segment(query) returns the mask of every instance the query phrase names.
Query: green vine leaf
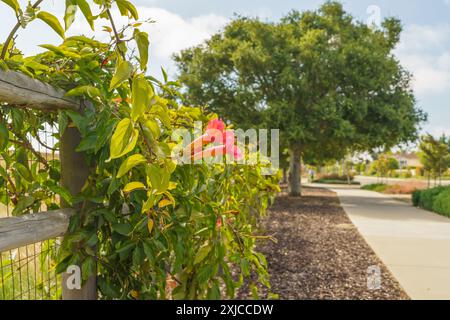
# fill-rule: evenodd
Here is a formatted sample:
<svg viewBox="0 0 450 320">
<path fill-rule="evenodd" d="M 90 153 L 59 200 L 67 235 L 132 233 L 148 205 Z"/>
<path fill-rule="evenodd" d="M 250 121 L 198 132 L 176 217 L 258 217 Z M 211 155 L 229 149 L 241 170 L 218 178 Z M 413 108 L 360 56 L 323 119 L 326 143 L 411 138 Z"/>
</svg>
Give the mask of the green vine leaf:
<svg viewBox="0 0 450 320">
<path fill-rule="evenodd" d="M 118 233 L 125 236 L 129 235 L 131 233 L 132 229 L 131 225 L 127 223 L 120 223 L 112 226 L 113 230 Z"/>
<path fill-rule="evenodd" d="M 134 129 L 131 120 L 126 118 L 119 122 L 113 134 L 111 139 L 110 150 L 110 157 L 108 161 L 114 159 L 119 158 L 126 154 L 130 152 L 135 148 L 139 134 L 137 129 Z"/>
<path fill-rule="evenodd" d="M 0 152 L 2 152 L 7 147 L 8 143 L 9 136 L 9 132 L 5 125 L 2 123 L 0 123 Z"/>
<path fill-rule="evenodd" d="M 120 178 L 123 176 L 133 168 L 139 165 L 147 162 L 146 158 L 142 155 L 140 154 L 136 154 L 127 158 L 121 165 L 117 174 L 116 178 Z"/>
<path fill-rule="evenodd" d="M 110 91 L 116 88 L 123 82 L 130 78 L 131 75 L 133 71 L 133 67 L 131 63 L 127 61 L 122 61 L 119 65 L 111 81 L 109 89 Z"/>
<path fill-rule="evenodd" d="M 70 205 L 74 204 L 73 203 L 73 198 L 69 191 L 62 187 L 54 184 L 52 183 L 47 183 L 48 188 L 56 194 L 60 196 Z"/>
<path fill-rule="evenodd" d="M 141 70 L 145 71 L 147 68 L 148 60 L 149 42 L 148 35 L 146 32 L 142 32 L 137 29 L 136 28 L 134 35 L 135 40 L 137 44 L 138 49 L 140 58 L 139 57 L 140 66 Z"/>
<path fill-rule="evenodd" d="M 136 121 L 139 117 L 143 115 L 149 106 L 151 99 L 153 96 L 153 91 L 151 87 L 146 79 L 142 77 L 135 77 L 133 81 L 132 90 L 132 104 L 131 117 L 133 121 Z"/>
<path fill-rule="evenodd" d="M 65 26 L 65 30 L 67 31 L 73 23 L 74 22 L 77 10 L 77 4 L 76 0 L 66 0 L 66 6 L 64 18 Z"/>
<path fill-rule="evenodd" d="M 22 214 L 32 205 L 34 204 L 35 200 L 36 199 L 32 196 L 25 196 L 20 199 L 15 207 L 12 212 L 12 215 L 15 216 Z"/>
<path fill-rule="evenodd" d="M 197 253 L 194 260 L 194 265 L 198 264 L 205 259 L 208 255 L 212 248 L 211 245 L 207 244 L 206 244 L 201 247 L 200 248 Z"/>
<path fill-rule="evenodd" d="M 67 50 L 65 50 L 61 47 L 56 46 L 49 44 L 42 44 L 44 45 L 40 45 L 40 47 L 44 48 L 55 53 L 55 54 L 59 55 L 63 57 L 76 59 L 80 59 L 82 57 L 78 54 Z"/>
<path fill-rule="evenodd" d="M 82 279 L 85 281 L 92 275 L 95 273 L 96 269 L 96 262 L 94 258 L 90 256 L 83 261 L 81 270 L 82 272 Z"/>
<path fill-rule="evenodd" d="M 53 15 L 49 13 L 44 11 L 41 11 L 37 13 L 36 17 L 41 20 L 43 21 L 51 27 L 60 37 L 64 39 L 65 37 L 65 32 L 58 19 Z"/>
<path fill-rule="evenodd" d="M 72 89 L 65 94 L 66 97 L 87 96 L 93 98 L 101 96 L 101 93 L 99 89 L 92 86 L 86 86 L 82 86 Z"/>
</svg>

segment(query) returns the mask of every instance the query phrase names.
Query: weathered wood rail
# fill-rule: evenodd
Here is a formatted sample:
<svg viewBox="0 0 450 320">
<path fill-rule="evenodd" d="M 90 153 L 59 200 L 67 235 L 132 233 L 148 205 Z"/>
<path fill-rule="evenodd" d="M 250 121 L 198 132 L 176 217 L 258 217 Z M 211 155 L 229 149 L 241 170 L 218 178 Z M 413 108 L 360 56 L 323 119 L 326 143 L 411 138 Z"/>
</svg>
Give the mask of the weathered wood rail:
<svg viewBox="0 0 450 320">
<path fill-rule="evenodd" d="M 67 109 L 77 111 L 82 111 L 82 102 L 77 100 L 65 97 L 65 93 L 63 90 L 56 88 L 37 80 L 28 77 L 28 76 L 12 71 L 4 71 L 0 69 L 0 102 L 4 102 L 18 107 L 27 108 L 31 108 L 50 111 L 61 109 Z"/>
<path fill-rule="evenodd" d="M 17 217 L 0 218 L 0 252 L 2 252 L 50 239 L 62 236 L 67 230 L 69 223 L 70 217 L 76 213 L 76 211 L 72 209 L 64 209 L 59 210 L 29 214 Z"/>
<path fill-rule="evenodd" d="M 14 71 L 4 71 L 0 69 L 0 108 L 4 107 L 29 108 L 51 112 L 62 110 L 71 110 L 82 113 L 85 108 L 91 108 L 90 104 L 83 100 L 77 100 L 66 97 L 64 91 Z M 80 206 L 70 207 L 63 200 L 60 206 L 64 209 L 14 217 L 0 218 L 0 252 L 21 247 L 30 244 L 61 236 L 67 231 L 70 217 L 80 211 Z M 70 127 L 61 135 L 60 144 L 61 174 L 61 184 L 73 195 L 79 194 L 88 177 L 89 171 L 84 154 L 75 151 L 81 139 L 80 134 L 76 128 Z M 67 285 L 68 273 L 62 273 L 62 299 L 67 300 L 97 300 L 97 291 L 96 276 L 91 276 L 81 289 L 69 289 Z"/>
</svg>

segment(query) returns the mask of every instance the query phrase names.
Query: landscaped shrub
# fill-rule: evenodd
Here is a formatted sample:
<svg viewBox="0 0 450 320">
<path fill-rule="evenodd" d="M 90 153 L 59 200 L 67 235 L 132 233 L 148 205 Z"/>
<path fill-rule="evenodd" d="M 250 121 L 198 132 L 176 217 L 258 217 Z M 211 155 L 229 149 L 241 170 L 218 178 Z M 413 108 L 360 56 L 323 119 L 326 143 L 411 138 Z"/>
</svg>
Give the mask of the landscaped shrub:
<svg viewBox="0 0 450 320">
<path fill-rule="evenodd" d="M 412 174 L 411 171 L 407 170 L 409 171 L 403 172 L 402 172 L 400 176 L 401 178 L 405 178 L 407 179 L 412 178 Z"/>
<path fill-rule="evenodd" d="M 433 211 L 443 215 L 450 216 L 450 187 L 438 187 L 430 189 L 424 190 L 419 190 L 413 193 L 413 197 L 412 198 L 414 206 L 422 208 L 426 210 Z"/>
<path fill-rule="evenodd" d="M 325 175 L 320 175 L 318 178 L 318 180 L 330 180 L 346 182 L 348 181 L 348 179 L 349 177 L 351 182 L 352 181 L 354 180 L 354 175 L 352 174 L 350 174 L 348 178 L 347 175 L 331 174 L 323 174 Z"/>
<path fill-rule="evenodd" d="M 437 195 L 433 204 L 433 211 L 450 217 L 450 188 L 447 188 Z"/>
<path fill-rule="evenodd" d="M 321 179 L 316 179 L 318 180 L 314 180 L 313 183 L 326 184 L 348 184 L 348 182 L 343 180 L 339 180 Z M 350 184 L 353 185 L 360 185 L 360 183 L 359 182 L 351 181 L 350 180 Z"/>
</svg>

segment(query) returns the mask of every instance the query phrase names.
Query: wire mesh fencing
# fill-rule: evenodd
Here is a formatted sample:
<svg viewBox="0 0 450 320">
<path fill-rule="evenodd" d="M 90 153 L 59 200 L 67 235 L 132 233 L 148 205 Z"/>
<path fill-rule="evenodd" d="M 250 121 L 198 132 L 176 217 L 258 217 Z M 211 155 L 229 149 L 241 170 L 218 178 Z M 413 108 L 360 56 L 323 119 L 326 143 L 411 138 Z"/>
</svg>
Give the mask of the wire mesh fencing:
<svg viewBox="0 0 450 320">
<path fill-rule="evenodd" d="M 0 258 L 0 300 L 40 300 L 59 299 L 61 292 L 59 285 L 60 278 L 55 272 L 55 254 L 58 247 L 58 239 L 53 239 L 1 253 Z"/>
<path fill-rule="evenodd" d="M 60 299 L 61 295 L 60 280 L 60 276 L 55 273 L 57 251 L 60 243 L 60 239 L 50 239 L 45 241 L 32 244 L 4 252 L 0 252 L 0 300 L 37 300 Z M 39 131 L 36 138 L 31 138 L 30 140 L 34 149 L 47 161 L 58 159 L 58 152 L 57 139 L 55 135 L 57 128 L 46 124 L 43 129 Z M 12 216 L 13 208 L 11 205 L 0 204 L 0 219 Z M 0 186 L 0 196 L 6 197 L 7 193 L 7 185 L 5 183 Z M 0 157 L 0 166 L 5 167 L 5 162 Z M 30 158 L 29 163 L 30 166 L 37 162 Z M 46 211 L 45 205 L 41 205 L 40 211 Z M 39 163 L 37 165 L 41 166 L 43 164 Z"/>
</svg>

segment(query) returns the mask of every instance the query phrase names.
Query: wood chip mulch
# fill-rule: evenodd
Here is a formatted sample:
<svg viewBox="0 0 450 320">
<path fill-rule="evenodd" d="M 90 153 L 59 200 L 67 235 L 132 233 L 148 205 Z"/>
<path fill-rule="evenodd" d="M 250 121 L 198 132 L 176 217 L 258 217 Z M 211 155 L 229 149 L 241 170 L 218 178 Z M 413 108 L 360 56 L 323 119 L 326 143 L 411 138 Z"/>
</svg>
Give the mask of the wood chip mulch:
<svg viewBox="0 0 450 320">
<path fill-rule="evenodd" d="M 355 300 L 368 299 L 396 300 L 409 298 L 392 275 L 355 228 L 340 205 L 339 200 L 335 193 L 324 189 L 303 187 L 303 198 L 292 198 L 283 193 L 277 199 L 263 223 L 264 233 L 272 235 L 278 240 L 278 244 L 268 241 L 261 242 L 258 246 L 258 251 L 264 253 L 267 258 L 271 277 L 272 292 L 278 294 L 279 299 L 350 299 Z M 377 290 L 369 290 L 367 284 L 367 273 L 370 266 L 378 266 L 381 271 L 381 288 Z M 249 298 L 248 291 L 245 286 L 240 292 L 239 298 Z"/>
</svg>

